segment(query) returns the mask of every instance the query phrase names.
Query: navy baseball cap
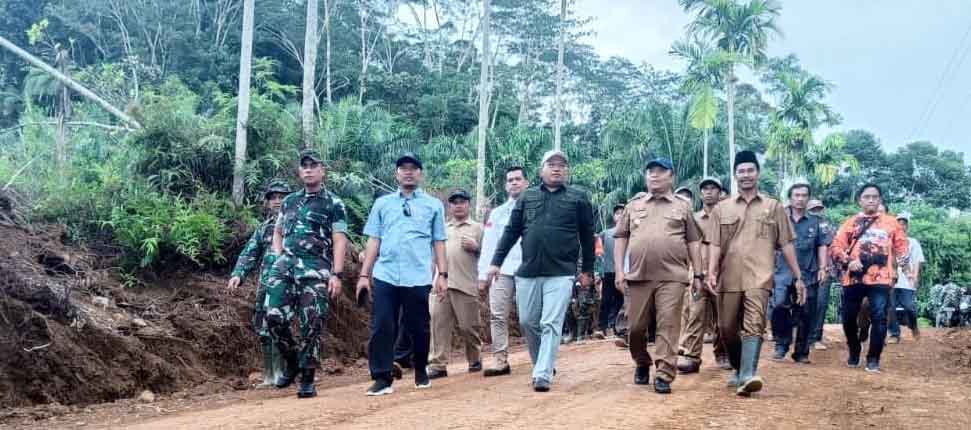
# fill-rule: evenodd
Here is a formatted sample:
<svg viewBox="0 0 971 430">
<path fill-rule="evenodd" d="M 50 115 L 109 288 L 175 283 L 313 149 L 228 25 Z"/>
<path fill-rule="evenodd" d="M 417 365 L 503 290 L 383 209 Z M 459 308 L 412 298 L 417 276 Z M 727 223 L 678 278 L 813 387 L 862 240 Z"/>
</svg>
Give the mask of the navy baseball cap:
<svg viewBox="0 0 971 430">
<path fill-rule="evenodd" d="M 650 161 L 646 164 L 645 171 L 653 167 L 661 167 L 667 170 L 674 170 L 672 161 L 670 159 L 661 157 L 663 158 L 657 158 Z"/>
<path fill-rule="evenodd" d="M 412 163 L 419 169 L 423 169 L 422 164 L 420 160 L 417 155 L 411 152 L 406 152 L 399 157 L 396 162 L 396 167 L 399 167 L 406 163 Z"/>
</svg>

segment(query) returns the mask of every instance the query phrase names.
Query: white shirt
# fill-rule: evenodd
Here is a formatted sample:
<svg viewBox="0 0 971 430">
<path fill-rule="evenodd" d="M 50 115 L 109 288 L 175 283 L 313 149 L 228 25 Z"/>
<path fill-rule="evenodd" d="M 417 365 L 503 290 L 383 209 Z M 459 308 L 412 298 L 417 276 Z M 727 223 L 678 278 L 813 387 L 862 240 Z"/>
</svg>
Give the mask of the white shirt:
<svg viewBox="0 0 971 430">
<path fill-rule="evenodd" d="M 909 263 L 911 268 L 910 272 L 916 269 L 919 264 L 923 264 L 925 260 L 920 243 L 917 239 L 908 236 L 909 244 Z M 914 286 L 910 282 L 908 275 L 904 273 L 903 268 L 898 268 L 898 280 L 895 288 L 915 290 Z"/>
<path fill-rule="evenodd" d="M 483 236 L 478 264 L 478 277 L 481 282 L 487 280 L 488 271 L 500 239 L 510 218 L 513 209 L 516 203 L 515 199 L 510 199 L 505 203 L 492 210 L 487 223 L 483 227 Z M 501 275 L 514 276 L 522 261 L 521 238 L 510 250 L 500 269 Z"/>
</svg>

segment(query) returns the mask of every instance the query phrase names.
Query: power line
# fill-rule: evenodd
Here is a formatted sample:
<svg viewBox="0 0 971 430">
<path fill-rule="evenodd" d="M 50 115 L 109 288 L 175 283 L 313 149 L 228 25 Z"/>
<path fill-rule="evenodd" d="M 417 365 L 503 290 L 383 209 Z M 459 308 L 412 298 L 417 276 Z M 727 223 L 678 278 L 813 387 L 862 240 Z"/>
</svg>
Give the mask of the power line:
<svg viewBox="0 0 971 430">
<path fill-rule="evenodd" d="M 971 31 L 971 22 L 968 27 L 945 67 L 931 96 L 910 135 L 905 143 L 909 143 L 921 132 L 925 129 L 942 97 L 941 92 L 944 86 L 945 81 L 949 81 L 960 68 L 967 56 L 971 45 L 965 46 Z"/>
</svg>

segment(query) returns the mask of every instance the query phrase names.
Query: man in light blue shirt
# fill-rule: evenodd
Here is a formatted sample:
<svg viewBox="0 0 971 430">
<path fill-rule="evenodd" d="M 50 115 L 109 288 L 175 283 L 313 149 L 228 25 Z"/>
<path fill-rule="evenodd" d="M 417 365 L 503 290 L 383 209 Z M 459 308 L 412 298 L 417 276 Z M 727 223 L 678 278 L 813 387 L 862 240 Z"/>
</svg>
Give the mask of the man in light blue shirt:
<svg viewBox="0 0 971 430">
<path fill-rule="evenodd" d="M 492 284 L 489 291 L 490 323 L 494 364 L 483 372 L 484 377 L 490 377 L 511 374 L 511 369 L 508 363 L 508 319 L 515 295 L 515 273 L 522 261 L 521 241 L 516 243 L 507 256 L 500 269 L 500 274 Z M 478 277 L 481 288 L 489 288 L 488 270 L 498 243 L 509 221 L 510 216 L 518 198 L 529 185 L 524 168 L 514 165 L 506 170 L 505 187 L 508 197 L 507 202 L 492 210 L 483 230 L 483 236 L 478 267 Z"/>
<path fill-rule="evenodd" d="M 422 164 L 416 155 L 407 152 L 396 161 L 396 179 L 400 189 L 375 200 L 363 233 L 369 237 L 357 289 L 358 298 L 366 290 L 372 289 L 373 302 L 371 332 L 368 346 L 369 368 L 374 383 L 367 391 L 367 396 L 379 396 L 393 393 L 392 376 L 397 319 L 399 307 L 403 313 L 404 328 L 413 341 L 415 384 L 418 389 L 430 388 L 431 384 L 426 371 L 430 338 L 429 327 L 429 296 L 433 280 L 432 265 L 437 265 L 438 277 L 435 283 L 436 292 L 440 295 L 446 291 L 448 274 L 445 247 L 446 234 L 444 206 L 440 200 L 425 193 L 419 186 L 422 179 Z"/>
</svg>

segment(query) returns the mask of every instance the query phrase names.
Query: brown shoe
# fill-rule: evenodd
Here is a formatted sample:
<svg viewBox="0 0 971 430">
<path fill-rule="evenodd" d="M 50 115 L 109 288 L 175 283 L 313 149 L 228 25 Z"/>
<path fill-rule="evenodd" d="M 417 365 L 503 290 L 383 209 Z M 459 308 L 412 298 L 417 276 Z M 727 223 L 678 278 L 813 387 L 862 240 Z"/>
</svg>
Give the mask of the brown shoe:
<svg viewBox="0 0 971 430">
<path fill-rule="evenodd" d="M 696 373 L 700 371 L 701 361 L 699 360 L 687 357 L 679 357 L 677 363 L 677 369 L 680 374 L 687 374 Z"/>
</svg>

